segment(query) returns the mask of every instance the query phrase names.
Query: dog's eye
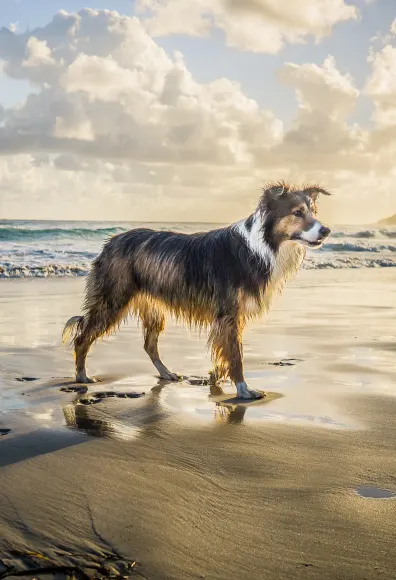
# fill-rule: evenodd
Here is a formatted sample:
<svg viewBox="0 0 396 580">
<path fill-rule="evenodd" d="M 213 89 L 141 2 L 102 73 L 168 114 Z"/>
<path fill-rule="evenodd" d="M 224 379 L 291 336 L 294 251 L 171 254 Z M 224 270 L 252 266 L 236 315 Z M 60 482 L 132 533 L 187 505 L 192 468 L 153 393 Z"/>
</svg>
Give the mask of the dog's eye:
<svg viewBox="0 0 396 580">
<path fill-rule="evenodd" d="M 297 211 L 293 212 L 293 215 L 299 218 L 303 218 L 304 217 L 304 213 L 300 210 L 295 210 Z"/>
</svg>

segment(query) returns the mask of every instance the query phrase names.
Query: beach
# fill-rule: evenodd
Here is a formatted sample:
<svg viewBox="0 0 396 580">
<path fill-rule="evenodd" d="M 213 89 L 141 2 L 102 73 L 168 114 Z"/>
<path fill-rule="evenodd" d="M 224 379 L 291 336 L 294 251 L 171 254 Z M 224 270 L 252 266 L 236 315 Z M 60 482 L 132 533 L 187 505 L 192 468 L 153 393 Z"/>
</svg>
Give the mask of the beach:
<svg viewBox="0 0 396 580">
<path fill-rule="evenodd" d="M 73 359 L 70 347 L 61 345 L 60 336 L 65 320 L 80 312 L 85 278 L 13 279 L 0 281 L 0 465 L 0 577 L 42 578 L 130 577 L 154 579 L 347 579 L 396 578 L 395 533 L 396 503 L 396 429 L 396 332 L 396 269 L 302 270 L 263 320 L 249 325 L 244 342 L 246 376 L 251 387 L 267 391 L 265 400 L 237 404 L 233 387 L 226 383 L 224 395 L 211 394 L 200 378 L 206 376 L 211 364 L 205 349 L 206 337 L 170 323 L 160 341 L 163 358 L 172 369 L 190 378 L 177 385 L 160 381 L 142 347 L 141 331 L 132 319 L 116 335 L 95 345 L 88 359 L 88 372 L 102 380 L 84 392 L 73 392 Z"/>
</svg>

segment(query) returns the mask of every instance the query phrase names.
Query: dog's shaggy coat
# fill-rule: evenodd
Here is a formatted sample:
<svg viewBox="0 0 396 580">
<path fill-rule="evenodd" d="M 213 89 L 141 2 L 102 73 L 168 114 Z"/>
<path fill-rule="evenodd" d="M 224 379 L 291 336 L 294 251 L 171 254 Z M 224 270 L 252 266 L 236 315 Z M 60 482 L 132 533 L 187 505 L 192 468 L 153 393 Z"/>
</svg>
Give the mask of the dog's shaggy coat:
<svg viewBox="0 0 396 580">
<path fill-rule="evenodd" d="M 316 219 L 317 209 L 316 201 L 319 193 L 328 194 L 326 190 L 317 186 L 308 186 L 300 189 L 292 187 L 282 182 L 265 187 L 255 212 L 246 219 L 231 226 L 209 232 L 189 235 L 179 233 L 137 229 L 114 236 L 105 244 L 101 253 L 95 260 L 87 281 L 83 315 L 70 319 L 64 328 L 64 339 L 74 333 L 77 382 L 93 382 L 86 376 L 85 361 L 90 347 L 98 338 L 111 332 L 131 313 L 139 316 L 143 327 L 145 349 L 162 378 L 169 380 L 178 380 L 180 375 L 170 372 L 161 360 L 158 349 L 158 337 L 165 327 L 165 315 L 167 311 L 190 325 L 210 328 L 209 338 L 214 364 L 211 380 L 217 383 L 229 377 L 236 386 L 239 398 L 260 398 L 264 394 L 249 389 L 244 379 L 242 349 L 242 333 L 247 320 L 268 310 L 274 293 L 281 291 L 286 280 L 300 268 L 305 254 L 305 246 L 318 247 L 331 231 Z"/>
</svg>

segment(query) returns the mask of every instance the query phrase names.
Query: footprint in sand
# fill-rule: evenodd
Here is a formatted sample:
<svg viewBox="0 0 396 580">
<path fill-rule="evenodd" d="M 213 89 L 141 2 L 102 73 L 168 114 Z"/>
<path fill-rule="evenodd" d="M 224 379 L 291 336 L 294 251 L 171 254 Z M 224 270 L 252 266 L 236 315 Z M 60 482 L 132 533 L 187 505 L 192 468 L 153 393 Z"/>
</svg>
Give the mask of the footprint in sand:
<svg viewBox="0 0 396 580">
<path fill-rule="evenodd" d="M 88 387 L 86 386 L 68 386 L 66 387 L 62 387 L 59 389 L 60 391 L 70 393 L 68 392 L 85 393 L 88 391 Z"/>
<path fill-rule="evenodd" d="M 292 358 L 288 359 L 283 359 L 279 361 L 270 363 L 267 363 L 272 366 L 282 366 L 280 367 L 287 366 L 293 366 L 297 364 L 299 362 L 303 362 L 303 359 Z"/>
<path fill-rule="evenodd" d="M 100 392 L 92 393 L 92 398 L 98 399 L 101 400 L 107 398 L 139 398 L 146 394 L 145 393 L 127 392 L 105 391 L 104 392 Z"/>
<path fill-rule="evenodd" d="M 188 383 L 193 386 L 208 386 L 212 383 L 211 382 L 209 377 L 198 377 L 192 376 L 194 377 L 188 377 L 184 380 Z"/>
<path fill-rule="evenodd" d="M 88 396 L 80 398 L 76 401 L 77 404 L 88 405 L 96 404 L 101 402 L 105 399 L 110 398 L 115 398 L 134 399 L 139 398 L 145 395 L 145 393 L 127 392 L 105 391 L 92 393 Z M 68 392 L 87 393 L 88 388 L 84 387 L 64 387 L 59 390 L 63 392 Z"/>
<path fill-rule="evenodd" d="M 4 436 L 10 433 L 11 431 L 11 429 L 4 428 L 0 428 L 0 437 L 3 436 Z"/>
<path fill-rule="evenodd" d="M 145 393 L 145 392 L 141 393 L 117 393 L 117 397 L 120 398 L 139 398 L 146 394 Z"/>
<path fill-rule="evenodd" d="M 102 401 L 102 400 L 103 399 L 90 397 L 91 398 L 82 398 L 77 400 L 77 404 L 86 405 L 90 405 L 98 403 Z"/>
<path fill-rule="evenodd" d="M 36 377 L 29 377 L 25 376 L 23 377 L 17 377 L 13 380 L 15 380 L 19 382 L 30 382 L 35 381 L 40 379 Z"/>
</svg>

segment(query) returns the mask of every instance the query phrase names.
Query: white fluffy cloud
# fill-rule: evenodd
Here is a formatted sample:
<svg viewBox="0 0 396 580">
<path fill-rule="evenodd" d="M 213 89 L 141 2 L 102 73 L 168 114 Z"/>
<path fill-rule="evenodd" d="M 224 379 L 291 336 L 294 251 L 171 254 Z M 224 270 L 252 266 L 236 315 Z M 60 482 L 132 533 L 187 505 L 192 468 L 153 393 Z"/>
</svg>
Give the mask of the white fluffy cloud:
<svg viewBox="0 0 396 580">
<path fill-rule="evenodd" d="M 0 51 L 0 55 L 5 59 L 5 72 L 18 78 L 24 77 L 41 86 L 39 94 L 31 94 L 21 106 L 8 111 L 0 145 L 2 150 L 69 151 L 88 156 L 156 162 L 183 162 L 229 164 L 250 161 L 257 142 L 268 149 L 281 138 L 282 125 L 271 112 L 260 110 L 256 102 L 246 97 L 238 85 L 224 78 L 205 85 L 196 82 L 187 69 L 180 54 L 171 59 L 150 37 L 136 18 L 121 17 L 115 12 L 86 10 L 77 15 L 58 14 L 52 23 L 40 30 L 41 39 L 31 35 L 11 35 L 11 49 Z"/>
<path fill-rule="evenodd" d="M 290 163 L 298 164 L 311 170 L 351 169 L 360 164 L 365 153 L 366 132 L 348 123 L 348 118 L 356 104 L 359 94 L 348 74 L 343 75 L 338 71 L 334 58 L 328 57 L 322 66 L 311 64 L 298 65 L 288 62 L 279 73 L 279 79 L 295 89 L 299 110 L 290 130 L 285 134 L 282 143 L 277 149 L 282 150 L 282 155 Z"/>
<path fill-rule="evenodd" d="M 300 66 L 290 63 L 286 63 L 282 71 L 280 71 L 280 79 L 295 88 L 300 109 L 309 112 L 317 111 L 326 115 L 335 120 L 344 120 L 352 111 L 356 104 L 359 92 L 354 86 L 353 81 L 348 74 L 343 75 L 338 71 L 335 60 L 332 56 L 326 58 L 322 67 L 314 64 L 304 64 Z"/>
<path fill-rule="evenodd" d="M 171 34 L 187 34 L 195 36 L 205 36 L 213 27 L 224 31 L 227 45 L 250 51 L 274 54 L 278 52 L 285 43 L 295 43 L 304 41 L 310 35 L 319 40 L 329 35 L 337 23 L 357 17 L 357 9 L 343 0 L 271 0 L 196 0 L 192 2 L 188 0 L 138 0 L 138 13 L 143 15 L 146 28 L 153 36 L 165 36 Z"/>
<path fill-rule="evenodd" d="M 371 98 L 374 109 L 372 119 L 374 127 L 370 137 L 369 147 L 376 160 L 379 171 L 394 171 L 396 152 L 396 48 L 392 43 L 396 34 L 395 20 L 391 26 L 391 31 L 387 38 L 387 44 L 376 53 L 372 52 L 368 59 L 371 66 L 371 71 L 365 87 L 365 93 Z M 394 180 L 390 189 L 394 198 L 395 180 Z"/>
<path fill-rule="evenodd" d="M 381 127 L 396 126 L 396 48 L 388 43 L 380 52 L 373 54 L 370 59 L 372 63 L 372 72 L 368 80 L 366 87 L 366 92 L 372 99 L 375 107 L 374 118 L 375 123 Z"/>
<path fill-rule="evenodd" d="M 37 67 L 49 65 L 49 66 L 56 64 L 52 56 L 51 51 L 48 46 L 46 41 L 41 41 L 34 37 L 35 36 L 30 36 L 26 44 L 27 58 L 23 61 L 22 66 L 27 67 Z"/>
<path fill-rule="evenodd" d="M 322 200 L 329 215 L 338 221 L 353 221 L 357 198 L 362 219 L 372 217 L 373 186 L 378 175 L 376 191 L 381 193 L 381 201 L 375 200 L 378 217 L 390 211 L 394 180 L 395 126 L 396 79 L 395 49 L 390 45 L 371 57 L 371 73 L 364 91 L 373 99 L 375 127 L 372 132 L 349 122 L 360 95 L 350 75 L 339 70 L 334 59 L 329 56 L 322 65 L 285 63 L 278 75 L 279 86 L 293 89 L 299 108 L 290 126 L 285 127 L 272 111 L 261 108 L 256 101 L 246 96 L 239 85 L 224 77 L 202 85 L 188 70 L 180 52 L 170 57 L 154 40 L 148 31 L 148 23 L 112 12 L 86 9 L 77 14 L 59 13 L 43 28 L 20 34 L 4 29 L 0 30 L 0 56 L 3 72 L 14 79 L 25 79 L 31 83 L 32 91 L 22 103 L 0 110 L 0 211 L 7 216 L 48 217 L 147 220 L 176 219 L 221 221 L 237 218 L 255 203 L 261 183 L 269 179 L 316 180 L 340 192 L 343 202 Z M 288 14 L 288 31 L 293 29 L 297 40 L 308 34 L 324 34 L 337 21 L 354 15 L 342 1 L 323 2 L 322 22 L 306 7 L 305 33 L 299 27 L 298 12 L 294 4 Z M 275 23 L 281 18 L 283 2 L 249 0 L 244 4 L 247 15 L 271 14 Z M 199 12 L 202 31 L 207 27 L 207 14 L 196 7 L 185 17 L 195 21 Z M 224 0 L 222 5 L 234 15 L 241 9 L 236 0 Z M 282 32 L 281 42 L 293 39 Z M 162 2 L 164 10 L 171 3 Z"/>
</svg>

